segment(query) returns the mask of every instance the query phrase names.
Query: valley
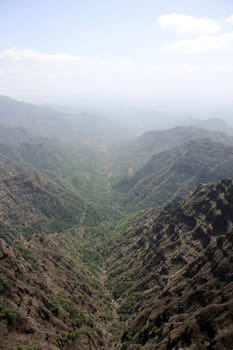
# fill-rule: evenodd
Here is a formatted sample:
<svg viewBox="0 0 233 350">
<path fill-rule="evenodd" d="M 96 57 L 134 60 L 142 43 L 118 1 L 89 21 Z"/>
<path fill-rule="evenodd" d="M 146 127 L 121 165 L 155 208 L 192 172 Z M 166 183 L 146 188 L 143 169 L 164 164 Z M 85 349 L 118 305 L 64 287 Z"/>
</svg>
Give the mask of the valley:
<svg viewBox="0 0 233 350">
<path fill-rule="evenodd" d="M 216 350 L 232 349 L 233 337 L 233 270 L 232 266 L 233 242 L 233 139 L 231 135 L 209 128 L 206 120 L 204 128 L 181 126 L 165 130 L 146 132 L 139 136 L 121 134 L 122 127 L 118 127 L 110 121 L 101 123 L 93 116 L 84 115 L 73 116 L 5 98 L 0 103 L 0 128 L 4 133 L 0 140 L 0 350 L 167 350 L 171 349 Z M 93 134 L 92 118 L 98 126 L 97 131 Z"/>
</svg>

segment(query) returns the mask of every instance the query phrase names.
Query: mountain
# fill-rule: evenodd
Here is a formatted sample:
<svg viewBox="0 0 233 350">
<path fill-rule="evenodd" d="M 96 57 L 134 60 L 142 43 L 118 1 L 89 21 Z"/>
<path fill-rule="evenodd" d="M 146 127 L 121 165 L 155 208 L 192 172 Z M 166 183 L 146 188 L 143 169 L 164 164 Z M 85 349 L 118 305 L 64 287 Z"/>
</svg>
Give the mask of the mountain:
<svg viewBox="0 0 233 350">
<path fill-rule="evenodd" d="M 185 119 L 176 121 L 175 124 L 177 126 L 181 126 L 186 127 L 188 126 L 200 128 L 202 129 L 216 131 L 226 133 L 226 134 L 233 135 L 233 129 L 224 119 L 216 118 L 201 119 L 193 118 L 187 118 Z"/>
<path fill-rule="evenodd" d="M 56 139 L 62 142 L 71 143 L 90 142 L 95 140 L 113 142 L 111 141 L 121 139 L 124 134 L 124 128 L 121 123 L 109 119 L 100 114 L 88 113 L 79 113 L 73 114 L 63 113 L 52 109 L 15 100 L 6 96 L 0 96 L 0 125 L 7 127 L 12 127 L 25 130 L 29 133 L 41 138 L 49 138 Z M 30 142 L 30 140 L 22 139 L 22 142 Z M 5 143 L 5 141 L 0 139 L 0 142 Z"/>
<path fill-rule="evenodd" d="M 27 167 L 17 159 L 13 160 L 14 152 L 11 160 L 0 152 L 0 192 L 1 196 L 0 207 L 0 238 L 4 238 L 6 241 L 11 242 L 18 236 L 23 233 L 28 238 L 32 233 L 41 232 L 49 232 L 60 231 L 77 223 L 81 224 L 89 220 L 94 223 L 98 215 L 97 215 L 92 205 L 57 179 L 49 178 Z M 2 144 L 0 149 L 5 147 Z M 10 151 L 7 146 L 6 150 Z"/>
<path fill-rule="evenodd" d="M 199 185 L 195 191 L 182 200 L 175 201 L 156 214 L 150 210 L 139 219 L 137 223 L 127 229 L 111 252 L 108 262 L 109 274 L 108 284 L 119 305 L 118 312 L 122 323 L 121 348 L 130 350 L 151 349 L 165 350 L 170 349 L 232 349 L 233 337 L 233 326 L 232 322 L 233 304 L 232 290 L 233 286 L 233 269 L 232 265 L 233 243 L 232 236 L 233 214 L 233 180 L 224 180 L 216 184 L 210 185 Z"/>
<path fill-rule="evenodd" d="M 233 138 L 223 133 L 211 131 L 193 127 L 176 127 L 171 129 L 156 131 L 149 131 L 144 133 L 140 136 L 122 143 L 114 144 L 111 149 L 111 151 L 113 162 L 113 181 L 115 185 L 121 178 L 127 175 L 132 175 L 146 163 L 154 153 L 157 153 L 174 148 L 192 140 L 200 140 L 204 138 L 208 138 L 214 141 L 229 143 L 233 143 Z"/>
<path fill-rule="evenodd" d="M 190 191 L 194 190 L 197 185 L 201 183 L 208 183 L 217 181 L 226 178 L 231 177 L 233 173 L 233 144 L 215 142 L 208 139 L 200 139 L 191 141 L 173 149 L 153 155 L 149 161 L 138 171 L 132 176 L 120 181 L 116 187 L 119 191 L 128 192 L 128 204 L 142 207 L 146 207 L 150 206 L 157 207 L 171 201 L 178 196 L 182 196 Z"/>
<path fill-rule="evenodd" d="M 172 148 L 194 139 L 196 140 L 208 137 L 216 141 L 220 141 L 228 139 L 232 139 L 220 132 L 213 132 L 208 130 L 204 130 L 197 127 L 188 126 L 186 127 L 176 127 L 169 129 L 161 131 L 149 131 L 140 136 L 131 142 L 131 148 L 136 152 L 142 152 L 146 153 L 149 152 L 153 152 L 153 153 Z"/>
<path fill-rule="evenodd" d="M 36 232 L 50 232 L 59 231 L 76 223 L 80 222 L 86 210 L 86 204 L 84 200 L 78 197 L 68 190 L 58 181 L 52 181 L 41 175 L 35 172 L 24 173 L 24 172 L 19 174 L 4 178 L 0 182 L 0 192 L 1 196 L 0 211 L 0 225 L 1 229 L 0 233 L 0 237 L 10 242 L 22 233 L 27 237 Z"/>
<path fill-rule="evenodd" d="M 12 161 L 15 157 L 15 153 L 11 154 L 10 151 L 12 149 L 8 149 L 8 147 L 4 145 L 0 145 L 0 149 L 2 149 L 5 153 L 9 153 L 10 157 L 8 157 L 5 155 L 1 153 L 0 154 L 0 177 L 1 181 L 7 178 L 18 175 L 20 173 L 24 170 L 22 166 L 17 162 Z"/>
<path fill-rule="evenodd" d="M 103 243 L 100 236 L 74 226 L 62 233 L 45 235 L 37 234 L 27 240 L 21 237 L 10 246 L 0 239 L 0 324 L 1 344 L 4 350 L 19 349 L 111 350 L 116 349 L 138 350 L 153 349 L 163 350 L 172 349 L 232 349 L 232 341 L 233 327 L 232 323 L 233 303 L 232 293 L 233 281 L 232 257 L 233 251 L 232 231 L 233 221 L 233 180 L 224 180 L 214 185 L 199 185 L 197 189 L 182 200 L 177 200 L 159 211 L 149 210 L 135 216 L 130 225 L 123 225 L 124 229 L 114 242 L 109 237 L 109 227 L 106 237 L 110 239 L 106 244 L 106 254 L 101 254 Z"/>
<path fill-rule="evenodd" d="M 32 144 L 23 142 L 17 149 L 17 151 L 20 157 L 28 164 L 38 170 L 46 173 L 53 174 L 69 173 L 77 169 L 77 166 L 71 158 L 70 155 L 70 150 L 66 151 L 65 147 L 63 147 L 58 144 L 48 143 Z"/>
<path fill-rule="evenodd" d="M 0 97 L 3 102 L 0 108 L 0 122 L 17 134 L 0 145 L 0 350 L 170 350 L 174 349 L 213 350 L 223 350 L 232 349 L 233 320 L 233 270 L 232 266 L 233 244 L 232 234 L 233 220 L 233 144 L 231 135 L 190 127 L 181 127 L 168 130 L 148 132 L 137 138 L 109 147 L 109 143 L 118 137 L 112 133 L 110 125 L 103 130 L 101 123 L 96 131 L 87 123 L 98 116 L 83 115 L 73 116 Z M 128 170 L 128 176 L 123 179 L 114 188 L 114 181 Z M 202 184 L 229 177 L 231 179 L 212 184 Z"/>
<path fill-rule="evenodd" d="M 33 143 L 40 142 L 43 140 L 37 136 L 30 134 L 27 130 L 23 128 L 18 126 L 14 126 L 2 125 L 0 123 L 0 143 L 9 145 L 13 146 L 17 146 L 23 142 L 29 142 Z"/>
<path fill-rule="evenodd" d="M 29 242 L 21 238 L 14 242 L 13 246 L 8 246 L 4 241 L 0 239 L 0 319 L 1 349 L 8 350 L 12 349 L 23 350 L 49 349 L 54 350 L 64 349 L 69 350 L 75 349 L 80 350 L 96 350 L 105 349 L 106 336 L 103 332 L 103 322 L 104 316 L 109 317 L 112 302 L 104 292 L 103 287 L 91 267 L 84 262 L 79 247 L 83 247 L 82 234 L 75 230 L 64 234 L 36 235 Z"/>
</svg>

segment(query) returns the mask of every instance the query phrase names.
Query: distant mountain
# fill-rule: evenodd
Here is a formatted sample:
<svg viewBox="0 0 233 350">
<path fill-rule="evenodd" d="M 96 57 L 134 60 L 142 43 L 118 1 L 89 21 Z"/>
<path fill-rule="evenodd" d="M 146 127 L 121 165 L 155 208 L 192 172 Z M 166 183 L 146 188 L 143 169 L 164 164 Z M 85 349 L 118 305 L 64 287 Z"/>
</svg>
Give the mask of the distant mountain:
<svg viewBox="0 0 233 350">
<path fill-rule="evenodd" d="M 156 130 L 167 128 L 170 120 L 169 115 L 161 113 L 158 111 L 150 108 L 131 106 L 127 106 L 112 106 L 99 108 L 100 112 L 107 117 L 112 120 L 116 120 L 120 121 L 124 123 L 126 128 L 130 128 L 133 132 L 133 135 L 136 135 L 145 131 L 153 129 L 158 129 Z"/>
<path fill-rule="evenodd" d="M 27 130 L 19 126 L 13 126 L 1 125 L 0 123 L 0 143 L 8 145 L 17 146 L 23 142 L 37 143 L 41 142 L 45 142 L 45 140 L 28 132 Z"/>
<path fill-rule="evenodd" d="M 189 126 L 190 127 L 195 127 L 207 130 L 217 131 L 219 132 L 223 132 L 230 135 L 233 135 L 233 128 L 223 119 L 217 118 L 201 119 L 191 118 L 187 118 L 182 120 L 177 120 L 174 124 L 177 126 L 181 126 L 185 127 Z"/>
<path fill-rule="evenodd" d="M 75 131 L 72 132 L 72 127 L 67 126 L 66 115 L 50 109 L 37 106 L 27 103 L 15 100 L 5 96 L 0 96 L 0 124 L 7 126 L 15 127 L 24 129 L 28 132 L 36 135 L 42 137 L 56 138 L 60 138 L 67 141 L 68 133 L 72 138 L 75 134 Z"/>
<path fill-rule="evenodd" d="M 161 131 L 149 131 L 145 133 L 131 142 L 131 149 L 135 152 L 143 152 L 147 153 L 152 152 L 154 153 L 175 147 L 191 140 L 204 139 L 202 138 L 208 137 L 216 141 L 222 141 L 233 140 L 233 139 L 227 136 L 221 132 L 215 132 L 208 130 L 204 130 L 197 127 L 188 126 L 184 127 L 176 127 L 169 129 Z"/>
<path fill-rule="evenodd" d="M 144 207 L 153 206 L 157 207 L 171 201 L 178 196 L 182 196 L 188 192 L 193 190 L 199 183 L 208 183 L 232 176 L 233 172 L 233 144 L 226 144 L 212 141 L 209 139 L 191 141 L 173 149 L 156 154 L 138 171 L 132 176 L 122 180 L 116 187 L 119 191 L 128 192 L 128 202 L 132 205 L 140 206 Z"/>
<path fill-rule="evenodd" d="M 129 105 L 125 105 L 121 103 L 117 104 L 113 104 L 108 101 L 97 103 L 91 101 L 83 103 L 79 101 L 76 106 L 64 106 L 45 104 L 43 106 L 60 111 L 64 113 L 73 114 L 79 114 L 85 112 L 89 115 L 99 115 L 103 116 L 109 121 L 122 125 L 127 133 L 131 136 L 135 136 L 144 131 L 155 129 L 163 129 L 168 127 L 171 123 L 171 119 L 168 114 L 163 114 L 156 110 L 152 108 L 141 107 Z"/>
<path fill-rule="evenodd" d="M 124 132 L 124 126 L 116 121 L 112 121 L 101 115 L 92 113 L 87 113 L 67 114 L 44 107 L 38 106 L 15 100 L 5 96 L 0 96 L 0 125 L 7 127 L 21 128 L 27 132 L 40 137 L 58 139 L 59 141 L 71 143 L 88 142 L 95 140 L 108 141 L 116 140 L 123 137 Z M 31 142 L 27 139 L 22 139 L 22 142 Z M 5 143 L 5 141 L 0 138 L 0 142 Z"/>
<path fill-rule="evenodd" d="M 55 174 L 59 175 L 64 174 L 68 174 L 76 169 L 77 165 L 73 162 L 68 151 L 66 152 L 64 147 L 62 147 L 57 144 L 42 144 L 44 143 L 36 144 L 23 143 L 16 149 L 21 158 L 28 164 L 32 166 L 36 169 L 49 174 Z"/>
<path fill-rule="evenodd" d="M 232 237 L 233 215 L 233 180 L 225 180 L 213 185 L 199 185 L 195 191 L 182 200 L 173 202 L 156 215 L 150 210 L 138 219 L 138 223 L 128 228 L 117 245 L 111 252 L 108 262 L 110 272 L 108 283 L 119 305 L 119 314 L 124 330 L 121 336 L 121 343 L 122 349 L 157 349 L 161 350 L 174 349 L 232 349 L 233 333 L 232 317 L 233 309 L 233 271 L 232 258 L 233 252 Z"/>
<path fill-rule="evenodd" d="M 115 144 L 112 148 L 113 170 L 113 181 L 115 185 L 125 176 L 127 175 L 131 176 L 145 164 L 150 159 L 153 154 L 174 148 L 192 140 L 201 140 L 204 138 L 208 138 L 214 142 L 233 143 L 233 139 L 232 137 L 221 132 L 216 132 L 193 127 L 174 127 L 176 128 L 158 131 L 150 131 L 145 133 L 138 137 L 121 144 Z"/>
</svg>

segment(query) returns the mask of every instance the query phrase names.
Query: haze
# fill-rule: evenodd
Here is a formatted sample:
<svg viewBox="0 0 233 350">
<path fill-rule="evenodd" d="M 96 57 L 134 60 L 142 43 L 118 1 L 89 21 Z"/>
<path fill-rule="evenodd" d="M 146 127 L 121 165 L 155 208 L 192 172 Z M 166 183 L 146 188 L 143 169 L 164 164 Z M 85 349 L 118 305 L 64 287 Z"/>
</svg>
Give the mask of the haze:
<svg viewBox="0 0 233 350">
<path fill-rule="evenodd" d="M 233 85 L 233 5 L 232 1 L 202 0 L 168 0 L 161 2 L 150 0 L 141 1 L 137 0 L 99 1 L 51 0 L 47 1 L 11 0 L 0 0 L 0 93 L 15 98 L 38 103 L 50 103 L 64 105 L 81 105 L 119 103 L 156 108 L 171 111 L 175 109 L 188 111 L 209 106 L 213 107 L 231 104 Z"/>
</svg>

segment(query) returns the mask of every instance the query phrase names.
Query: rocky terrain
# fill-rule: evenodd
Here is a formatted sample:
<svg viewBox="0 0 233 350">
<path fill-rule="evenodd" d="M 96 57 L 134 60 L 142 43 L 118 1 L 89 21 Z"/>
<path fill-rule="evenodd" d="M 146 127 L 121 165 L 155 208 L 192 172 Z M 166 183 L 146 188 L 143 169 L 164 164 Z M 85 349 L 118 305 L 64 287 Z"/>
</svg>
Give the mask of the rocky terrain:
<svg viewBox="0 0 233 350">
<path fill-rule="evenodd" d="M 233 339 L 233 326 L 232 322 L 233 308 L 233 267 L 232 263 L 233 243 L 232 235 L 233 223 L 233 180 L 225 180 L 213 185 L 199 185 L 195 191 L 182 200 L 175 201 L 160 211 L 158 215 L 148 211 L 140 222 L 128 230 L 118 246 L 114 248 L 109 259 L 109 286 L 120 304 L 119 313 L 126 326 L 121 338 L 124 349 L 209 349 L 232 349 Z"/>
<path fill-rule="evenodd" d="M 26 241 L 22 238 L 14 242 L 13 246 L 9 246 L 1 239 L 0 244 L 0 321 L 1 349 L 34 349 L 48 350 L 65 349 L 78 349 L 82 350 L 97 349 L 104 349 L 106 339 L 103 334 L 103 325 L 104 315 L 108 315 L 111 311 L 111 301 L 105 294 L 96 273 L 91 270 L 82 260 L 80 250 L 82 243 L 81 233 L 74 230 L 62 235 L 36 235 L 30 241 Z"/>
<path fill-rule="evenodd" d="M 115 136 L 110 133 L 112 123 L 104 130 L 100 123 L 96 136 L 92 123 L 96 116 L 80 115 L 77 121 L 70 115 L 0 97 L 0 123 L 4 124 L 0 133 L 0 350 L 226 350 L 233 349 L 233 237 L 233 148 L 232 137 L 218 132 L 189 127 L 179 127 L 168 130 L 148 132 L 134 139 L 109 146 L 109 142 L 123 136 L 119 129 Z"/>
<path fill-rule="evenodd" d="M 39 173 L 31 170 L 25 172 L 25 167 L 19 162 L 14 162 L 0 154 L 0 167 L 1 171 L 0 180 L 0 193 L 1 197 L 0 206 L 0 238 L 4 238 L 9 243 L 22 233 L 27 237 L 36 232 L 50 232 L 59 231 L 74 224 L 79 222 L 84 212 L 86 213 L 87 205 L 84 200 L 73 193 L 68 189 L 57 179 L 50 179 Z"/>
<path fill-rule="evenodd" d="M 79 350 L 92 349 L 188 349 L 219 350 L 232 349 L 233 279 L 232 257 L 233 249 L 232 231 L 233 225 L 233 180 L 225 180 L 213 185 L 199 185 L 195 191 L 183 199 L 174 201 L 159 211 L 148 210 L 137 216 L 117 238 L 114 243 L 110 239 L 104 255 L 101 249 L 101 238 L 97 237 L 95 242 L 91 235 L 82 228 L 73 228 L 61 234 L 35 235 L 28 241 L 21 237 L 10 246 L 2 240 L 0 246 L 0 327 L 2 349 L 75 349 Z"/>
</svg>

